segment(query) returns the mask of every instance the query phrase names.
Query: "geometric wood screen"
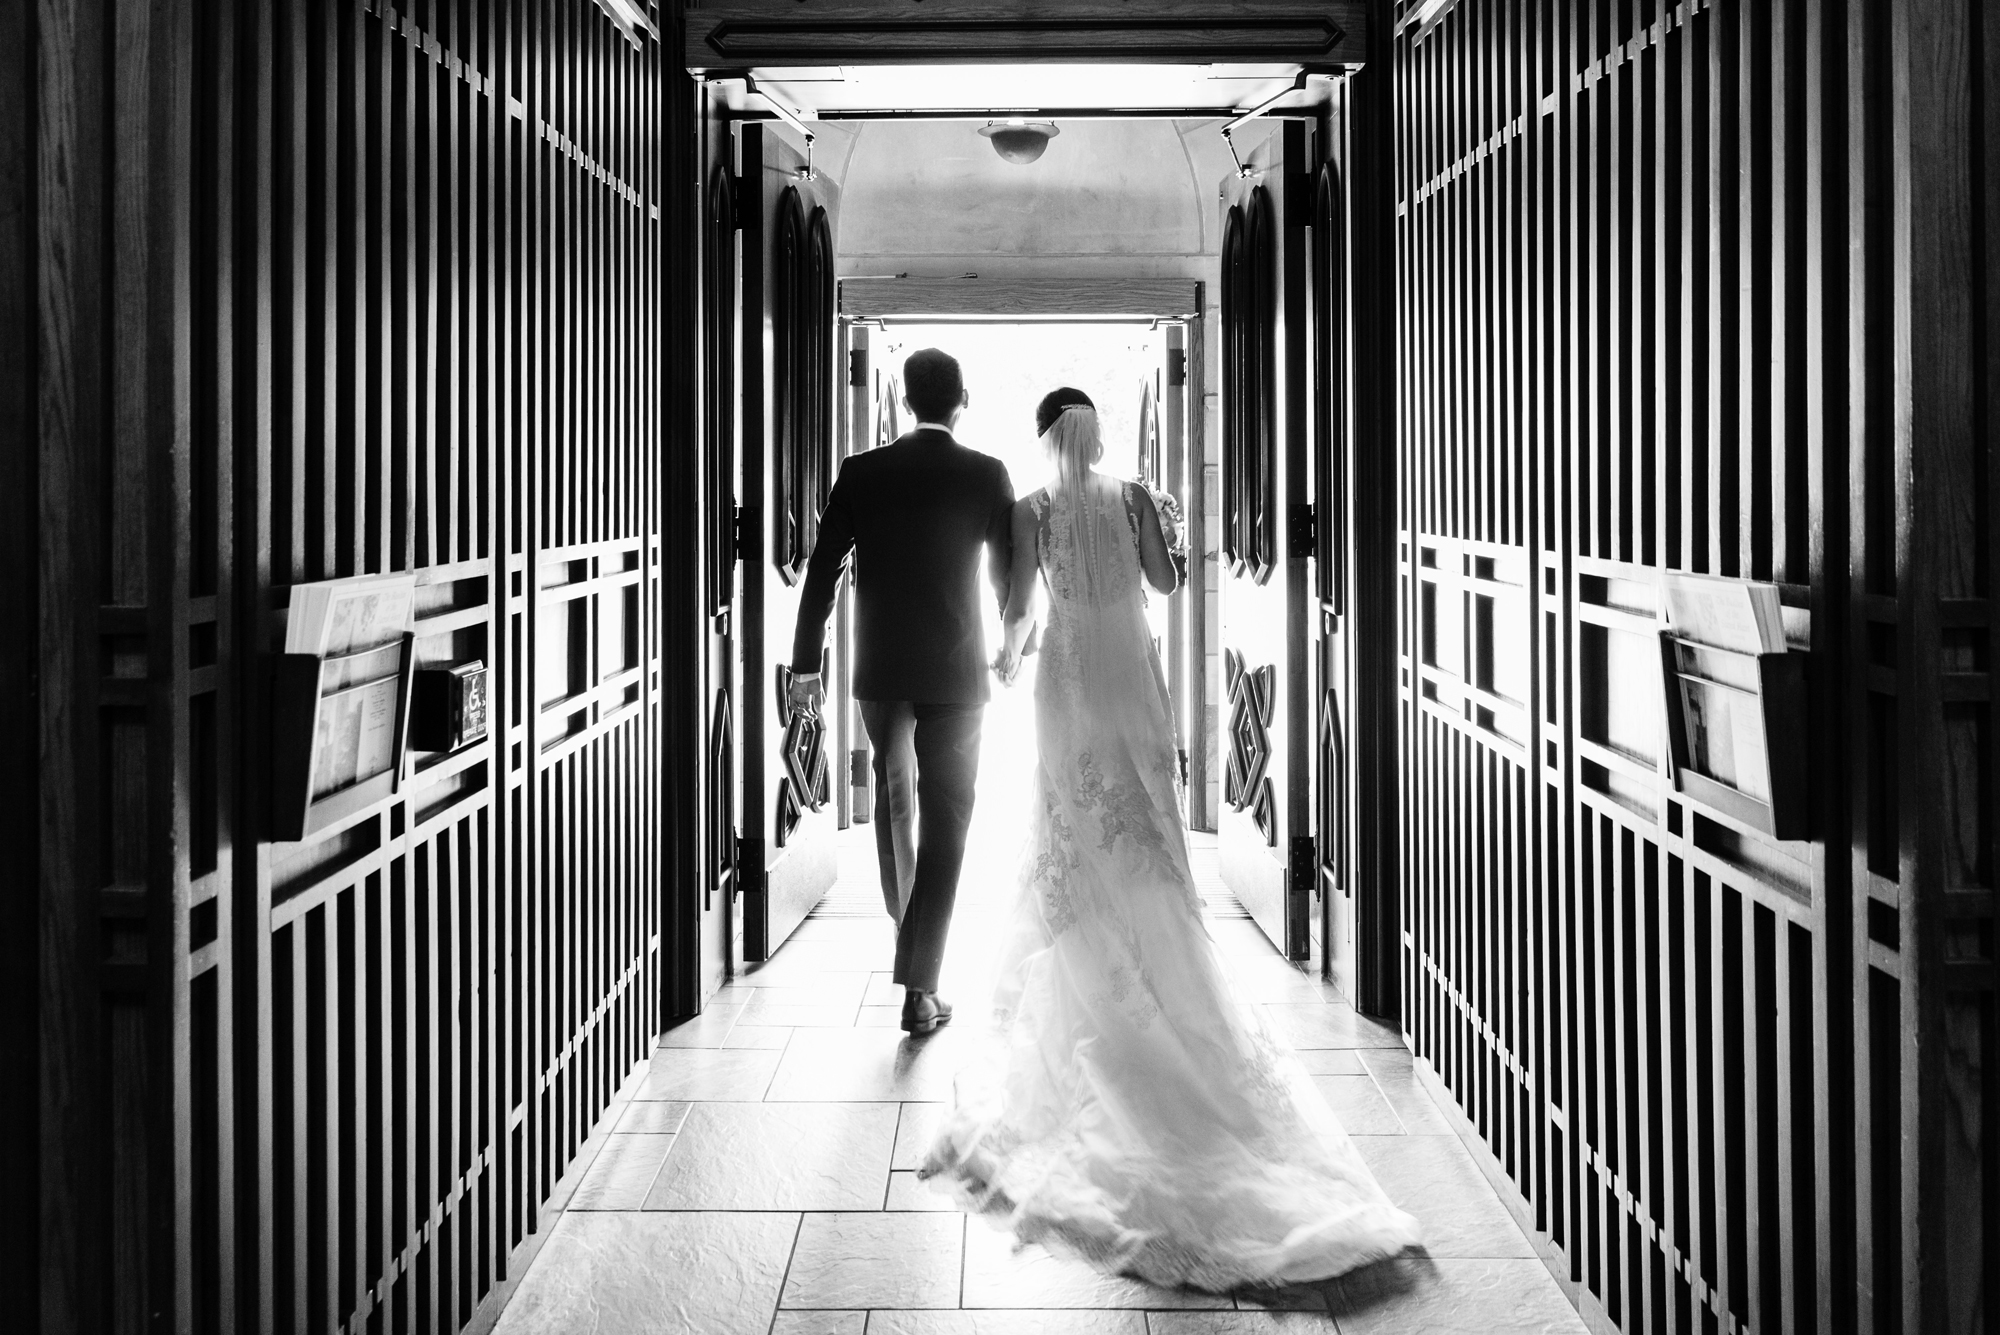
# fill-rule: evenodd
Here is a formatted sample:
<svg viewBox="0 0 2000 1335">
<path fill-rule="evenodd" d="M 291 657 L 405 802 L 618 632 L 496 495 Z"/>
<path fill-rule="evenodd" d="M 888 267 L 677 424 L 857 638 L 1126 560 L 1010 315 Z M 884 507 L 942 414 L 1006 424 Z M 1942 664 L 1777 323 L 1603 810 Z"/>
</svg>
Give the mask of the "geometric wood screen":
<svg viewBox="0 0 2000 1335">
<path fill-rule="evenodd" d="M 2000 27 L 1976 0 L 1574 4 L 1467 0 L 1454 6 L 1396 5 L 1394 51 L 1394 213 L 1402 598 L 1402 975 L 1405 1030 L 1518 1191 L 1586 1307 L 1625 1331 L 1975 1329 L 1995 1294 L 1995 788 L 1996 358 Z M 1793 645 L 1810 651 L 1814 839 L 1786 843 L 1674 792 L 1663 743 L 1657 636 L 1670 571 L 1775 581 Z"/>
<path fill-rule="evenodd" d="M 74 975 L 52 976 L 79 1086 L 42 1091 L 58 1214 L 44 1230 L 44 1328 L 452 1332 L 506 1279 L 553 1186 L 658 1029 L 661 1012 L 661 710 L 658 680 L 663 440 L 681 419 L 664 400 L 667 147 L 678 99 L 663 98 L 658 42 L 628 38 L 592 0 L 506 0 L 400 8 L 370 0 L 141 4 L 120 0 L 41 25 L 40 138 L 54 192 L 42 198 L 43 353 L 64 427 L 43 445 L 60 499 L 43 508 L 44 527 L 73 514 L 88 532 L 52 530 L 45 596 L 79 618 L 42 643 L 44 662 L 88 661 L 68 696 L 82 731 L 57 740 L 80 802 L 48 844 L 87 850 L 65 893 L 86 905 Z M 492 736 L 453 754 L 413 752 L 401 792 L 297 843 L 269 843 L 267 674 L 293 584 L 391 570 L 416 574 L 420 665 L 483 661 L 492 669 Z"/>
</svg>

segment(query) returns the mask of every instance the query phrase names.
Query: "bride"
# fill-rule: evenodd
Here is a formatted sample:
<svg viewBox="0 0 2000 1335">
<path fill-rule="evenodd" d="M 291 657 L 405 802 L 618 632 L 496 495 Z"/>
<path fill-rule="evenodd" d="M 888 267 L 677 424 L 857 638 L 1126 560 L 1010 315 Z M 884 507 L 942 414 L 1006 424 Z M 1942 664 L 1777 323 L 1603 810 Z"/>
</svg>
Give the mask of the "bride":
<svg viewBox="0 0 2000 1335">
<path fill-rule="evenodd" d="M 1013 577 L 997 670 L 1011 682 L 1034 622 L 1038 582 L 1049 595 L 1035 695 L 1039 753 L 1036 799 L 1019 900 L 995 992 L 994 1020 L 1002 1042 L 993 1064 L 960 1075 L 957 1104 L 930 1149 L 921 1174 L 1030 1241 L 1157 1284 L 1219 1291 L 1332 1277 L 1419 1242 L 1417 1222 L 1388 1201 L 1302 1069 L 1234 994 L 1202 919 L 1180 814 L 1173 714 L 1143 611 L 1141 577 L 1165 594 L 1177 581 L 1156 505 L 1146 489 L 1093 471 L 1103 452 L 1094 406 L 1080 390 L 1059 389 L 1043 400 L 1036 422 L 1056 479 L 1015 506 Z"/>
</svg>

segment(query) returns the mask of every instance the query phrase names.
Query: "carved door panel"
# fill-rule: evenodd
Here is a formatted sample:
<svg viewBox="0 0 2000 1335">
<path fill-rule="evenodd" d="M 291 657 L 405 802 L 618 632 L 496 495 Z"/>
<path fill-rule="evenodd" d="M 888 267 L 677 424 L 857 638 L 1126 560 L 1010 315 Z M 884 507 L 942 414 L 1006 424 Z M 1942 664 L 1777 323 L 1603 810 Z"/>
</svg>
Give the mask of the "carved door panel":
<svg viewBox="0 0 2000 1335">
<path fill-rule="evenodd" d="M 1308 210 L 1301 193 L 1308 131 L 1302 122 L 1272 125 L 1268 140 L 1246 156 L 1247 174 L 1226 179 L 1222 186 L 1221 379 L 1222 567 L 1221 571 L 1223 803 L 1217 819 L 1222 879 L 1265 933 L 1292 959 L 1311 956 L 1316 925 L 1311 911 L 1317 861 L 1311 834 L 1311 673 L 1308 658 L 1309 502 L 1304 228 Z"/>
<path fill-rule="evenodd" d="M 743 593 L 742 694 L 744 785 L 742 894 L 744 959 L 766 960 L 831 887 L 836 873 L 832 710 L 815 719 L 793 714 L 784 706 L 799 590 L 834 471 L 839 386 L 833 250 L 840 188 L 823 170 L 808 170 L 804 143 L 790 128 L 746 123 L 738 129 L 744 265 L 742 520 Z M 836 682 L 838 638 L 830 634 L 826 681 Z"/>
</svg>

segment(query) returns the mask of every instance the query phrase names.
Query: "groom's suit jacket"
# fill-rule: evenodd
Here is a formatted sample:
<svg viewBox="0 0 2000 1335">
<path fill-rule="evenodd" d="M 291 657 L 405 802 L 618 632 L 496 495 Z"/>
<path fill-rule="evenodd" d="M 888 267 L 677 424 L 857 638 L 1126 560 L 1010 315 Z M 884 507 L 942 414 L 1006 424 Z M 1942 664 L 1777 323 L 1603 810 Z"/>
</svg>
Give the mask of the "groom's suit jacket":
<svg viewBox="0 0 2000 1335">
<path fill-rule="evenodd" d="M 1004 607 L 1011 559 L 1012 485 L 1001 461 L 960 445 L 946 430 L 914 430 L 888 445 L 845 459 L 827 501 L 802 591 L 792 661 L 795 672 L 819 671 L 825 632 L 841 572 L 851 558 L 856 598 L 854 693 L 856 699 L 968 704 L 984 703 L 989 693 L 978 583 L 981 547 L 985 548 L 990 580 Z"/>
</svg>

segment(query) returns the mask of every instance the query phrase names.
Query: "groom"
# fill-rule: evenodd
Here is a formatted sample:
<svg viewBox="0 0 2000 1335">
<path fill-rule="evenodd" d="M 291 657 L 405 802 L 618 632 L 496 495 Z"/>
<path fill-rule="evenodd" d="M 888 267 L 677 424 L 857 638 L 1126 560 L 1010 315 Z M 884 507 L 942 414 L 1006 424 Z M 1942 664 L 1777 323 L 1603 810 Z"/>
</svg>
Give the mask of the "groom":
<svg viewBox="0 0 2000 1335">
<path fill-rule="evenodd" d="M 801 596 L 793 655 L 792 707 L 817 715 L 826 692 L 818 674 L 826 626 L 841 572 L 852 554 L 857 619 L 853 688 L 874 755 L 876 835 L 885 903 L 899 925 L 893 979 L 905 988 L 900 1027 L 913 1034 L 930 1033 L 953 1012 L 936 991 L 975 795 L 982 711 L 989 694 L 978 586 L 981 547 L 1000 603 L 1005 606 L 1011 557 L 1012 485 L 1000 460 L 960 445 L 951 434 L 969 400 L 957 360 L 934 348 L 912 353 L 904 365 L 904 405 L 917 421 L 915 429 L 884 447 L 845 459 L 826 504 Z"/>
</svg>

